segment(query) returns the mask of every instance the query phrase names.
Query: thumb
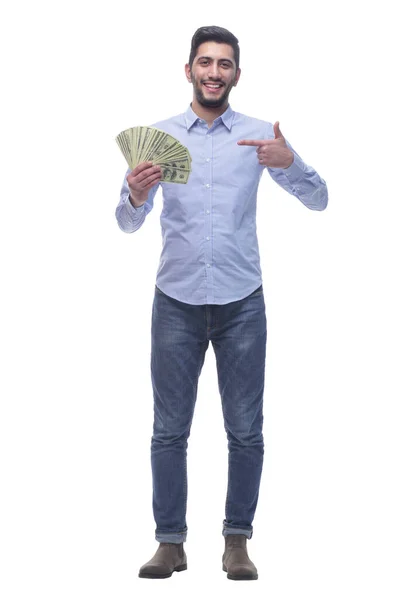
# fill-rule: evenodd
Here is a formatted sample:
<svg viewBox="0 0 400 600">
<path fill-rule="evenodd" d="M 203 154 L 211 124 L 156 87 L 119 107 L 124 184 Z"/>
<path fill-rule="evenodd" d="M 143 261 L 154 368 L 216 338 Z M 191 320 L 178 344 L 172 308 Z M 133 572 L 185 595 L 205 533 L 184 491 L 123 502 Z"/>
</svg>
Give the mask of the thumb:
<svg viewBox="0 0 400 600">
<path fill-rule="evenodd" d="M 281 138 L 285 138 L 284 137 L 280 130 L 279 125 L 279 121 L 276 121 L 273 127 L 274 129 L 275 139 Z"/>
</svg>

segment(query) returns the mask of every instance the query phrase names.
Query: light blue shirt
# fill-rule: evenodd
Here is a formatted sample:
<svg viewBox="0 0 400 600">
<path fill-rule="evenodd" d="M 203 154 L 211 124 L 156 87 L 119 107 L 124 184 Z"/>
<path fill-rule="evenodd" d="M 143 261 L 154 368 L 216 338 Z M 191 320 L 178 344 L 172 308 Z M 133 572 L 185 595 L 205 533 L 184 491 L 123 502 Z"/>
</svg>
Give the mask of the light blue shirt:
<svg viewBox="0 0 400 600">
<path fill-rule="evenodd" d="M 327 207 L 328 195 L 326 183 L 311 166 L 307 166 L 286 140 L 287 145 L 294 153 L 294 162 L 287 169 L 266 167 L 259 164 L 255 147 L 237 145 L 237 141 L 244 139 L 274 139 L 273 124 L 234 112 L 230 107 L 208 127 L 207 123 L 198 117 L 189 105 L 187 112 L 153 125 L 175 137 L 188 149 L 192 158 L 192 170 L 187 184 L 161 183 L 151 188 L 146 203 L 136 210 L 129 201 L 129 191 L 125 175 L 116 215 L 119 227 L 125 232 L 133 233 L 143 226 L 146 218 L 153 208 L 153 200 L 160 184 L 162 188 L 163 206 L 160 218 L 162 237 L 162 250 L 156 278 L 156 286 L 170 297 L 192 305 L 213 304 L 224 304 L 242 299 L 250 294 L 262 284 L 262 276 L 256 228 L 256 205 L 258 184 L 265 168 L 278 184 L 312 210 L 323 210 Z"/>
</svg>

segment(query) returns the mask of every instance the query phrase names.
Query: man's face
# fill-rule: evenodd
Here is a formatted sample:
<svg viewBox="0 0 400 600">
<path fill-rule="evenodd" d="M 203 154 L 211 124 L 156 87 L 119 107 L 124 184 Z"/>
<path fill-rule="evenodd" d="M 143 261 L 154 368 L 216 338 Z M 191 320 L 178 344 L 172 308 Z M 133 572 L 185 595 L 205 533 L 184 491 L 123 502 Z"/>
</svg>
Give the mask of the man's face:
<svg viewBox="0 0 400 600">
<path fill-rule="evenodd" d="M 185 67 L 187 79 L 193 84 L 194 93 L 197 100 L 202 106 L 209 107 L 220 107 L 227 103 L 230 91 L 238 82 L 240 75 L 240 69 L 236 69 L 233 48 L 229 45 L 210 41 L 202 44 L 198 47 L 196 56 L 192 65 L 192 70 L 188 64 Z"/>
</svg>

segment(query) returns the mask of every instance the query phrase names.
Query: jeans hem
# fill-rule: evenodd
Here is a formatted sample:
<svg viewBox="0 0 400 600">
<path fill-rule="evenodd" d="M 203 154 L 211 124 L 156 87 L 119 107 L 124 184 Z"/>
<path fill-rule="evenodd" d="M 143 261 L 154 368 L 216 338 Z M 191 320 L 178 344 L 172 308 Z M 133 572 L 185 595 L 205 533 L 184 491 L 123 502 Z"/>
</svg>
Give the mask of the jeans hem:
<svg viewBox="0 0 400 600">
<path fill-rule="evenodd" d="M 253 534 L 253 529 L 251 526 L 250 528 L 236 527 L 229 526 L 224 523 L 222 533 L 224 537 L 228 536 L 229 535 L 244 535 L 248 538 L 246 539 L 251 539 Z"/>
<path fill-rule="evenodd" d="M 185 531 L 183 532 L 176 533 L 160 532 L 156 532 L 155 537 L 156 541 L 160 543 L 174 543 L 179 544 L 185 542 L 187 537 L 187 532 Z"/>
</svg>

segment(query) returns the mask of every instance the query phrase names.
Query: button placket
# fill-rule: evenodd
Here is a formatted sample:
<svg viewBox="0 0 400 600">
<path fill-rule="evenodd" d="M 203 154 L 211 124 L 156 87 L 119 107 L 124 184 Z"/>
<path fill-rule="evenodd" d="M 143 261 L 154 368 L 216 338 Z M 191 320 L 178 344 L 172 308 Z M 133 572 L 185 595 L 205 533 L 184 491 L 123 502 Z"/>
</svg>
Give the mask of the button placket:
<svg viewBox="0 0 400 600">
<path fill-rule="evenodd" d="M 210 243 L 212 235 L 212 194 L 213 190 L 212 179 L 212 136 L 208 129 L 205 139 L 205 153 L 204 157 L 205 163 L 205 178 L 204 183 L 206 191 L 206 209 L 205 238 L 206 242 L 205 247 L 206 279 L 207 290 L 210 297 L 213 297 L 213 288 L 212 267 L 213 263 L 212 254 L 212 244 Z"/>
</svg>

